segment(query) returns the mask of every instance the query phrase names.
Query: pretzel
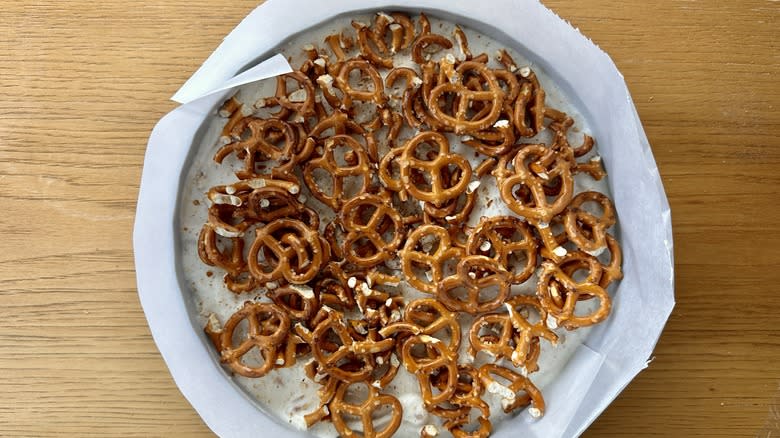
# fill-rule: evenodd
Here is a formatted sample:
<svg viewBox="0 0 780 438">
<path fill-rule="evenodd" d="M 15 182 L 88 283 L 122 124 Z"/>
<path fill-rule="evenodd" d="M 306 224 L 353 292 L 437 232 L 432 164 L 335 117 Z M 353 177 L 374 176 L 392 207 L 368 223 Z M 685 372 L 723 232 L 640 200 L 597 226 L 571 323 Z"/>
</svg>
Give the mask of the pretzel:
<svg viewBox="0 0 780 438">
<path fill-rule="evenodd" d="M 401 424 L 403 409 L 400 402 L 395 397 L 385 394 L 380 394 L 376 388 L 363 382 L 359 383 L 342 383 L 338 389 L 333 400 L 329 403 L 332 421 L 340 436 L 347 438 L 357 437 L 372 438 L 388 438 L 392 436 Z M 367 398 L 359 404 L 352 404 L 345 400 L 349 386 L 361 384 L 367 388 L 368 394 Z M 375 430 L 373 413 L 383 406 L 389 406 L 392 410 L 389 423 L 380 430 Z M 350 428 L 343 415 L 359 418 L 362 425 L 362 433 L 359 434 Z"/>
<path fill-rule="evenodd" d="M 456 260 L 464 256 L 464 251 L 460 248 L 452 246 L 448 231 L 440 226 L 432 225 L 422 225 L 412 232 L 407 238 L 404 248 L 399 253 L 402 264 L 402 269 L 408 283 L 419 290 L 431 294 L 436 294 L 436 286 L 445 278 L 444 265 L 448 260 Z M 427 244 L 422 243 L 424 238 L 432 238 L 438 240 L 438 245 L 434 252 L 426 248 Z M 415 266 L 425 268 L 430 274 L 429 282 L 421 278 L 414 271 Z"/>
<path fill-rule="evenodd" d="M 434 34 L 426 34 L 418 36 L 418 37 L 412 46 L 412 60 L 418 64 L 422 64 L 429 60 L 431 55 L 424 55 L 423 51 L 432 46 L 438 46 L 442 49 L 446 50 L 451 49 L 453 45 L 451 41 L 442 35 Z"/>
<path fill-rule="evenodd" d="M 465 403 L 464 407 L 468 408 L 465 414 L 461 417 L 449 420 L 445 422 L 444 427 L 456 438 L 488 438 L 492 430 L 492 425 L 489 420 L 490 412 L 489 407 L 485 402 L 479 399 Z M 470 413 L 472 409 L 478 409 L 481 415 L 476 419 L 479 425 L 478 429 L 468 428 L 470 421 Z"/>
<path fill-rule="evenodd" d="M 536 267 L 537 261 L 537 245 L 532 233 L 526 223 L 516 218 L 508 216 L 499 216 L 488 218 L 483 218 L 470 235 L 466 244 L 466 252 L 470 255 L 483 255 L 491 257 L 512 274 L 511 282 L 515 284 L 521 284 L 531 277 Z M 525 257 L 525 263 L 520 265 L 519 271 L 511 264 L 510 257 L 519 253 Z"/>
<path fill-rule="evenodd" d="M 607 248 L 610 253 L 610 261 L 608 265 L 604 266 L 602 270 L 603 272 L 599 285 L 605 289 L 613 282 L 624 277 L 621 269 L 622 259 L 622 252 L 619 244 L 613 236 L 607 234 L 606 237 Z"/>
<path fill-rule="evenodd" d="M 599 192 L 590 191 L 581 193 L 572 200 L 564 217 L 565 228 L 569 239 L 582 250 L 591 253 L 601 252 L 606 246 L 606 230 L 615 224 L 615 212 L 611 200 Z M 602 207 L 602 215 L 598 217 L 580 208 L 585 202 L 596 202 Z M 588 230 L 589 237 L 584 236 L 583 228 Z"/>
<path fill-rule="evenodd" d="M 355 341 L 343 321 L 343 317 L 335 311 L 329 311 L 326 318 L 318 324 L 311 334 L 311 339 L 310 343 L 314 359 L 318 362 L 323 372 L 339 380 L 352 383 L 366 380 L 370 376 L 373 369 L 373 353 L 386 351 L 393 346 L 394 341 L 390 339 L 378 342 L 370 341 Z M 302 326 L 295 326 L 299 332 L 303 331 Z M 334 345 L 333 341 L 334 337 L 339 343 Z"/>
<path fill-rule="evenodd" d="M 571 200 L 573 193 L 573 177 L 570 171 L 570 163 L 560 155 L 541 145 L 527 145 L 518 151 L 513 160 L 514 172 L 509 172 L 506 168 L 508 157 L 502 157 L 497 168 L 492 172 L 497 179 L 501 197 L 510 209 L 517 214 L 529 219 L 548 222 L 555 216 L 564 210 Z M 553 202 L 549 202 L 543 186 L 545 182 L 557 178 L 561 178 L 561 189 L 559 194 Z M 530 190 L 531 202 L 518 199 L 514 192 L 516 186 L 526 187 Z M 530 170 L 525 163 L 526 159 L 543 164 L 545 171 L 538 174 Z"/>
<path fill-rule="evenodd" d="M 545 403 L 542 394 L 528 378 L 514 372 L 507 368 L 492 364 L 486 364 L 480 367 L 480 376 L 488 391 L 495 393 L 501 396 L 502 407 L 505 413 L 509 413 L 517 409 L 531 404 L 533 406 L 529 410 L 531 416 L 537 418 L 543 416 L 545 411 Z M 510 385 L 502 385 L 492 376 L 496 376 L 508 382 Z M 522 394 L 518 395 L 522 390 Z"/>
<path fill-rule="evenodd" d="M 382 78 L 373 66 L 369 62 L 361 60 L 351 60 L 344 62 L 336 79 L 336 86 L 344 93 L 343 104 L 346 108 L 352 108 L 352 100 L 368 101 L 372 101 L 377 105 L 381 107 L 387 102 L 387 98 L 384 93 L 384 84 Z M 350 75 L 355 69 L 366 75 L 371 81 L 373 85 L 373 90 L 354 90 L 349 83 Z"/>
<path fill-rule="evenodd" d="M 406 369 L 417 377 L 423 401 L 425 406 L 434 406 L 450 399 L 456 389 L 458 373 L 457 368 L 457 353 L 452 351 L 441 340 L 425 335 L 415 335 L 406 340 L 402 346 L 402 363 Z M 447 380 L 437 395 L 433 395 L 433 384 L 431 380 L 432 373 L 438 370 L 440 372 L 446 372 Z M 416 346 L 423 346 L 424 356 L 415 355 L 414 350 Z"/>
<path fill-rule="evenodd" d="M 557 265 L 551 262 L 543 262 L 536 293 L 543 307 L 555 321 L 557 325 L 560 325 L 569 330 L 590 326 L 598 323 L 607 318 L 611 309 L 611 299 L 605 290 L 596 283 L 590 282 L 577 283 Z M 595 311 L 583 316 L 575 315 L 575 306 L 579 300 L 595 298 L 599 300 L 599 306 Z M 555 301 L 562 302 L 562 305 L 557 305 Z"/>
<path fill-rule="evenodd" d="M 398 161 L 401 168 L 401 177 L 405 190 L 416 199 L 428 202 L 438 206 L 447 201 L 456 197 L 466 190 L 471 178 L 472 172 L 469 162 L 461 156 L 451 154 L 447 138 L 440 133 L 429 131 L 418 134 L 407 142 L 404 146 L 404 151 Z M 438 152 L 433 159 L 425 161 L 417 158 L 415 154 L 418 148 L 425 143 L 438 148 Z M 458 180 L 445 186 L 442 176 L 442 171 L 450 166 L 456 166 L 459 170 Z M 430 189 L 420 188 L 412 179 L 412 169 L 423 173 L 430 178 Z"/>
<path fill-rule="evenodd" d="M 527 75 L 523 75 L 527 81 L 521 85 L 518 97 L 513 108 L 514 122 L 515 128 L 521 137 L 533 137 L 544 129 L 545 103 L 545 99 L 546 93 L 541 87 L 534 73 L 529 70 Z"/>
<path fill-rule="evenodd" d="M 286 312 L 290 316 L 291 320 L 302 321 L 307 321 L 311 319 L 319 305 L 317 297 L 313 289 L 307 286 L 290 285 L 267 292 L 266 294 L 275 304 Z"/>
<path fill-rule="evenodd" d="M 257 287 L 257 282 L 251 275 L 247 275 L 247 265 L 244 259 L 243 254 L 244 243 L 243 239 L 236 237 L 230 237 L 230 253 L 227 249 L 220 250 L 217 243 L 218 238 L 214 226 L 207 223 L 202 229 L 198 238 L 198 253 L 201 260 L 206 264 L 210 266 L 215 266 L 224 269 L 226 272 L 224 279 L 226 285 L 229 290 L 235 293 L 241 293 L 251 291 Z"/>
<path fill-rule="evenodd" d="M 502 111 L 504 99 L 504 94 L 499 85 L 495 74 L 483 64 L 475 61 L 465 61 L 458 66 L 456 71 L 461 79 L 469 72 L 475 72 L 486 81 L 487 90 L 471 90 L 465 87 L 460 81 L 443 83 L 434 88 L 428 98 L 428 105 L 433 116 L 446 127 L 459 134 L 484 130 L 496 123 Z M 438 103 L 447 94 L 455 94 L 459 100 L 457 111 L 451 115 L 445 113 Z M 468 119 L 469 106 L 477 102 L 490 103 L 490 111 L 479 118 Z"/>
<path fill-rule="evenodd" d="M 360 182 L 358 193 L 365 192 L 370 184 L 370 173 L 369 160 L 366 152 L 357 140 L 347 135 L 336 135 L 327 139 L 325 143 L 322 156 L 309 161 L 304 168 L 303 176 L 307 186 L 315 197 L 322 202 L 335 210 L 339 210 L 345 200 L 346 191 L 345 180 L 349 177 L 356 177 Z M 356 161 L 342 166 L 336 161 L 335 149 L 340 146 L 347 147 Z M 315 178 L 314 173 L 317 169 L 325 170 L 330 176 L 332 185 L 330 193 L 326 193 L 326 188 L 321 187 Z"/>
<path fill-rule="evenodd" d="M 327 306 L 346 309 L 353 309 L 356 305 L 353 292 L 348 283 L 348 278 L 341 268 L 339 263 L 332 261 L 323 266 L 315 281 L 314 288 L 315 293 L 319 298 L 320 303 Z"/>
<path fill-rule="evenodd" d="M 260 108 L 280 106 L 281 110 L 271 116 L 287 121 L 293 113 L 298 115 L 300 119 L 314 114 L 315 93 L 314 86 L 309 78 L 303 73 L 299 71 L 298 71 L 277 76 L 277 87 L 275 96 L 269 98 L 261 99 L 256 106 Z M 296 90 L 289 93 L 287 83 L 288 79 L 297 82 L 298 86 Z"/>
<path fill-rule="evenodd" d="M 249 251 L 249 256 L 247 262 L 250 273 L 261 283 L 266 283 L 283 278 L 292 284 L 304 284 L 314 278 L 324 261 L 324 253 L 322 244 L 317 233 L 298 220 L 284 218 L 276 220 L 257 230 L 255 240 Z M 264 260 L 258 260 L 261 249 L 264 253 Z M 294 266 L 293 261 L 297 262 Z"/>
<path fill-rule="evenodd" d="M 403 230 L 404 226 L 401 216 L 393 209 L 389 207 L 386 199 L 376 195 L 365 194 L 356 197 L 344 204 L 341 213 L 341 220 L 343 225 L 348 232 L 343 245 L 343 254 L 348 261 L 364 268 L 372 267 L 390 259 L 403 240 L 404 234 Z M 368 256 L 359 255 L 355 251 L 354 245 L 366 239 L 374 251 Z M 389 222 L 392 233 L 389 241 L 385 239 L 379 227 Z M 367 210 L 371 212 L 369 218 L 361 217 Z"/>
<path fill-rule="evenodd" d="M 431 298 L 419 299 L 410 302 L 406 305 L 403 320 L 407 323 L 417 326 L 421 332 L 417 333 L 413 329 L 409 331 L 414 334 L 423 334 L 428 336 L 435 337 L 443 330 L 447 330 L 449 335 L 449 340 L 446 345 L 451 351 L 456 352 L 459 350 L 462 336 L 460 323 L 458 322 L 457 315 L 445 307 L 442 303 L 435 299 Z"/>
<path fill-rule="evenodd" d="M 274 304 L 266 303 L 255 303 L 247 301 L 244 306 L 231 316 L 220 333 L 218 349 L 221 355 L 221 360 L 236 373 L 243 376 L 255 378 L 264 376 L 273 369 L 276 363 L 277 351 L 277 345 L 286 338 L 291 321 L 285 312 Z M 248 365 L 241 360 L 254 348 L 259 351 L 262 364 L 258 366 Z M 248 323 L 248 332 L 238 345 L 234 345 L 235 332 L 239 324 L 246 319 Z"/>
<path fill-rule="evenodd" d="M 450 276 L 439 283 L 437 289 L 437 298 L 452 311 L 465 312 L 473 315 L 493 310 L 499 307 L 509 295 L 511 283 L 511 275 L 496 260 L 480 255 L 470 255 L 462 258 L 457 265 L 457 276 Z M 493 298 L 481 299 L 484 290 L 492 287 L 497 289 L 497 293 Z"/>
<path fill-rule="evenodd" d="M 393 68 L 393 61 L 391 57 L 385 57 L 381 55 L 390 52 L 383 40 L 368 28 L 365 24 L 353 21 L 352 25 L 355 29 L 357 33 L 357 40 L 360 51 L 362 57 L 375 66 L 379 68 Z M 372 47 L 371 42 L 375 45 L 377 50 Z"/>
<path fill-rule="evenodd" d="M 535 358 L 539 353 L 539 339 L 543 338 L 554 344 L 558 341 L 558 336 L 546 326 L 547 314 L 536 297 L 519 295 L 511 298 L 505 303 L 508 313 L 498 313 L 484 314 L 475 319 L 469 331 L 469 338 L 470 342 L 469 353 L 473 358 L 478 351 L 483 351 L 498 359 L 505 358 L 511 361 L 515 367 L 522 367 L 526 373 L 533 372 L 538 369 Z M 532 310 L 539 317 L 538 321 L 532 324 L 528 320 L 528 316 L 523 315 Z M 498 328 L 498 333 L 491 332 L 481 333 L 487 328 Z"/>
<path fill-rule="evenodd" d="M 391 55 L 409 47 L 415 39 L 415 32 L 414 25 L 409 17 L 401 13 L 386 14 L 382 13 L 378 13 L 374 22 L 373 31 L 377 38 L 386 41 L 389 29 L 390 42 L 389 49 Z"/>
</svg>

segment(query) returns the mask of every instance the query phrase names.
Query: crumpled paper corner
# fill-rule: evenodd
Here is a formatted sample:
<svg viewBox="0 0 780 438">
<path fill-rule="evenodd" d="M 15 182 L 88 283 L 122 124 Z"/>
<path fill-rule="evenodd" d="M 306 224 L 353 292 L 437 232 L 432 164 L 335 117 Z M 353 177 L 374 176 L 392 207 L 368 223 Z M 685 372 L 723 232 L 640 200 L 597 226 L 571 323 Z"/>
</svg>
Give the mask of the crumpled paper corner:
<svg viewBox="0 0 780 438">
<path fill-rule="evenodd" d="M 580 435 L 640 371 L 647 367 L 654 347 L 674 305 L 673 249 L 670 210 L 652 152 L 622 75 L 607 54 L 557 15 L 534 0 L 493 0 L 489 9 L 466 0 L 343 0 L 337 3 L 308 0 L 269 0 L 246 17 L 173 97 L 174 101 L 189 102 L 166 115 L 153 130 L 147 149 L 135 224 L 134 243 L 139 295 L 155 341 L 181 391 L 213 431 L 224 437 L 267 435 L 282 436 L 304 436 L 263 413 L 221 370 L 189 316 L 186 289 L 179 281 L 174 225 L 181 172 L 185 171 L 187 156 L 205 116 L 237 84 L 285 73 L 285 65 L 274 55 L 274 49 L 287 37 L 344 13 L 383 10 L 423 11 L 470 26 L 526 53 L 550 75 L 568 96 L 573 96 L 590 123 L 606 168 L 620 224 L 620 236 L 624 254 L 624 278 L 614 292 L 613 315 L 593 330 L 554 383 L 544 388 L 548 411 L 542 419 L 533 422 L 525 413 L 494 428 L 495 438 L 515 436 L 518 430 L 530 437 L 567 437 Z"/>
</svg>

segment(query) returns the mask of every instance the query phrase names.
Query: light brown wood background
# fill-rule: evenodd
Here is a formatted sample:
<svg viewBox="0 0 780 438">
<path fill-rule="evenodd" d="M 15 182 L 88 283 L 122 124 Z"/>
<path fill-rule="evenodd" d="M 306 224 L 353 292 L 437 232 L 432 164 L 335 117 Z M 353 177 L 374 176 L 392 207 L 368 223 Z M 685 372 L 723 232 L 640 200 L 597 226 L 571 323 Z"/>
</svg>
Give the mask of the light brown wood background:
<svg viewBox="0 0 780 438">
<path fill-rule="evenodd" d="M 0 436 L 207 436 L 211 434 L 175 387 L 152 341 L 136 293 L 130 234 L 147 136 L 158 119 L 175 106 L 168 98 L 255 5 L 256 0 L 92 0 L 3 0 L 0 13 Z M 779 2 L 775 1 L 656 0 L 548 0 L 547 4 L 609 52 L 628 82 L 655 153 L 673 210 L 678 304 L 657 349 L 654 361 L 597 421 L 585 436 L 686 436 L 726 437 L 779 435 L 777 398 L 780 382 L 780 116 Z"/>
</svg>

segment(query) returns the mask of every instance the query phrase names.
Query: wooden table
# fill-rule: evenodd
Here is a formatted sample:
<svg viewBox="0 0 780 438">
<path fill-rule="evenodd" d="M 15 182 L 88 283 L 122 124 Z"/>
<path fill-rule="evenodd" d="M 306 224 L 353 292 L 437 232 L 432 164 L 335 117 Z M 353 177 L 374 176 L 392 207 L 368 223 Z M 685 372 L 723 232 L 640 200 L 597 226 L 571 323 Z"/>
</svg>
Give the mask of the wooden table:
<svg viewBox="0 0 780 438">
<path fill-rule="evenodd" d="M 175 106 L 168 98 L 255 5 L 255 0 L 40 1 L 6 0 L 0 10 L 0 345 L 0 436 L 208 436 L 210 432 L 177 390 L 152 340 L 136 294 L 130 234 L 147 136 L 158 119 Z M 673 208 L 678 304 L 659 343 L 652 366 L 635 380 L 593 426 L 586 436 L 687 436 L 726 437 L 780 434 L 777 399 L 780 382 L 780 187 L 780 77 L 780 2 L 761 0 L 738 1 L 551 0 L 546 3 L 608 51 L 627 79 L 651 142 Z"/>
</svg>

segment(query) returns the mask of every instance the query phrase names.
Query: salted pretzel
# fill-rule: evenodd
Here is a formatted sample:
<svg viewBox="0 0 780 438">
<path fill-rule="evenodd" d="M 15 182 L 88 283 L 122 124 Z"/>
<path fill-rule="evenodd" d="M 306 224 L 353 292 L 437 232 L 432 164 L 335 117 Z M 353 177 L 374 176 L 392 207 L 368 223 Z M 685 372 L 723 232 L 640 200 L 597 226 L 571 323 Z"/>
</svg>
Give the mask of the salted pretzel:
<svg viewBox="0 0 780 438">
<path fill-rule="evenodd" d="M 224 278 L 225 283 L 228 289 L 235 293 L 241 293 L 251 291 L 257 287 L 257 282 L 252 276 L 248 274 L 246 261 L 244 260 L 243 253 L 244 243 L 243 239 L 236 237 L 227 238 L 230 242 L 230 252 L 226 248 L 221 251 L 218 245 L 218 235 L 214 227 L 208 223 L 203 226 L 198 238 L 198 253 L 200 258 L 206 265 L 218 267 L 226 271 Z"/>
<path fill-rule="evenodd" d="M 481 315 L 476 319 L 469 331 L 470 353 L 473 357 L 478 351 L 485 351 L 497 358 L 505 358 L 511 361 L 515 367 L 522 367 L 527 372 L 534 372 L 537 368 L 534 358 L 538 353 L 539 345 L 539 339 L 545 339 L 554 344 L 558 342 L 558 336 L 546 326 L 547 314 L 536 297 L 523 295 L 511 297 L 504 305 L 509 313 L 497 313 Z M 495 325 L 499 330 L 499 334 L 481 334 L 482 329 Z M 528 320 L 532 311 L 537 319 L 533 324 Z"/>
<path fill-rule="evenodd" d="M 508 216 L 497 216 L 489 218 L 483 218 L 470 235 L 466 244 L 466 252 L 471 255 L 484 255 L 492 258 L 512 274 L 511 283 L 521 284 L 531 277 L 537 265 L 537 245 L 531 230 L 526 223 L 514 217 Z M 514 266 L 514 261 L 519 254 L 526 260 L 518 266 Z"/>
<path fill-rule="evenodd" d="M 220 332 L 218 349 L 220 353 L 222 361 L 236 373 L 246 377 L 262 377 L 274 368 L 276 364 L 278 346 L 286 337 L 290 327 L 290 319 L 282 309 L 272 303 L 256 303 L 247 301 L 244 306 L 231 316 Z M 249 365 L 244 362 L 244 356 L 250 353 L 255 347 L 260 354 L 261 365 Z M 248 333 L 241 335 L 235 332 L 242 321 L 248 321 Z M 243 339 L 236 345 L 233 341 L 239 336 Z M 207 332 L 213 330 L 211 327 L 207 327 Z"/>
<path fill-rule="evenodd" d="M 303 73 L 299 71 L 298 71 L 277 76 L 277 87 L 275 96 L 269 98 L 261 99 L 256 106 L 262 108 L 278 106 L 282 108 L 271 116 L 284 120 L 288 120 L 292 114 L 297 114 L 300 119 L 314 114 L 315 92 L 314 86 L 309 78 Z M 294 91 L 288 91 L 288 80 L 293 81 L 299 85 Z"/>
<path fill-rule="evenodd" d="M 486 364 L 480 367 L 480 376 L 488 391 L 498 394 L 502 397 L 501 401 L 504 412 L 508 413 L 520 408 L 530 405 L 532 406 L 529 412 L 531 416 L 537 418 L 543 416 L 545 411 L 545 402 L 541 392 L 528 378 L 517 373 L 507 368 L 492 364 Z M 496 377 L 508 383 L 502 385 Z"/>
<path fill-rule="evenodd" d="M 347 108 L 352 108 L 352 100 L 367 101 L 373 101 L 377 106 L 382 106 L 387 102 L 387 98 L 384 92 L 384 83 L 381 77 L 377 71 L 368 61 L 358 60 L 351 60 L 344 62 L 336 79 L 336 85 L 344 94 L 343 105 Z M 359 71 L 363 75 L 367 76 L 373 85 L 371 90 L 354 90 L 350 84 L 350 74 L 355 71 Z"/>
<path fill-rule="evenodd" d="M 283 218 L 276 220 L 257 230 L 255 240 L 250 249 L 247 262 L 250 274 L 262 283 L 266 283 L 282 279 L 294 284 L 304 284 L 313 279 L 325 261 L 323 248 L 318 233 L 307 226 L 301 221 Z M 263 260 L 259 259 L 261 250 L 263 254 Z"/>
<path fill-rule="evenodd" d="M 449 233 L 445 228 L 435 225 L 426 224 L 415 229 L 407 238 L 404 248 L 399 251 L 403 271 L 407 282 L 417 289 L 430 294 L 436 294 L 436 287 L 445 277 L 445 262 L 453 260 L 457 260 L 464 255 L 463 249 L 452 245 Z M 424 269 L 429 275 L 430 279 L 421 278 L 415 270 L 417 268 Z M 439 242 L 433 251 L 433 242 L 423 243 L 424 239 Z M 431 248 L 426 248 L 430 244 Z"/>
<path fill-rule="evenodd" d="M 367 380 L 374 368 L 373 354 L 387 351 L 393 347 L 394 341 L 390 339 L 379 341 L 368 340 L 360 341 L 353 338 L 344 322 L 342 315 L 332 310 L 327 312 L 325 319 L 318 323 L 309 336 L 304 326 L 296 325 L 296 332 L 304 338 L 309 338 L 313 356 L 320 366 L 323 372 L 341 381 L 354 383 Z"/>
<path fill-rule="evenodd" d="M 490 413 L 489 406 L 481 399 L 476 399 L 463 405 L 466 409 L 465 415 L 461 417 L 449 420 L 444 423 L 444 427 L 456 438 L 488 438 L 492 430 L 492 425 L 489 419 Z M 470 413 L 472 409 L 478 409 L 480 414 L 477 418 L 478 428 L 470 426 L 471 417 Z"/>
<path fill-rule="evenodd" d="M 221 163 L 229 154 L 236 153 L 238 157 L 244 160 L 244 167 L 241 171 L 237 172 L 237 176 L 242 179 L 248 179 L 256 176 L 255 165 L 258 158 L 282 161 L 289 161 L 295 153 L 298 142 L 301 141 L 298 130 L 290 124 L 280 119 L 262 119 L 254 117 L 244 117 L 233 129 L 234 135 L 239 139 L 224 146 L 216 153 L 214 159 L 217 163 Z M 248 135 L 242 134 L 247 131 Z"/>
<path fill-rule="evenodd" d="M 360 186 L 356 192 L 361 193 L 366 191 L 371 182 L 369 160 L 366 152 L 357 140 L 347 135 L 336 135 L 325 140 L 322 156 L 309 161 L 304 168 L 303 176 L 307 186 L 315 197 L 322 202 L 335 210 L 339 209 L 347 199 L 349 187 L 346 186 L 347 179 L 353 177 L 360 181 Z M 352 154 L 353 162 L 341 165 L 336 161 L 335 150 L 340 147 L 346 147 Z M 315 177 L 315 173 L 318 169 L 328 173 L 332 185 L 328 194 L 327 187 L 322 187 Z"/>
<path fill-rule="evenodd" d="M 457 366 L 457 352 L 452 351 L 446 344 L 440 340 L 427 335 L 415 335 L 404 341 L 401 351 L 402 363 L 406 369 L 417 377 L 424 405 L 429 406 L 434 406 L 449 400 L 457 388 L 458 371 Z M 447 381 L 439 389 L 438 394 L 434 394 L 434 389 L 431 377 L 433 372 L 446 373 Z"/>
<path fill-rule="evenodd" d="M 499 187 L 501 198 L 513 212 L 526 218 L 544 222 L 548 222 L 567 207 L 573 196 L 573 177 L 570 170 L 570 163 L 555 152 L 541 145 L 527 145 L 519 150 L 512 161 L 514 172 L 507 170 L 508 158 L 503 156 L 493 174 L 497 179 Z M 552 202 L 548 201 L 544 188 L 545 182 L 556 178 L 561 178 L 561 188 L 559 194 Z M 526 187 L 530 192 L 531 199 L 530 203 L 518 198 L 515 193 L 517 186 Z M 545 171 L 538 173 L 532 171 L 527 164 L 528 160 L 539 163 Z"/>
<path fill-rule="evenodd" d="M 390 55 L 390 51 L 382 38 L 372 31 L 366 24 L 355 21 L 351 24 L 356 31 L 358 48 L 359 47 L 361 56 L 376 67 L 389 69 L 393 67 L 393 58 L 384 54 Z"/>
<path fill-rule="evenodd" d="M 404 311 L 403 320 L 408 324 L 418 327 L 419 333 L 414 329 L 408 329 L 410 333 L 417 334 L 422 334 L 440 339 L 441 333 L 444 330 L 449 339 L 446 343 L 450 350 L 455 352 L 459 351 L 462 336 L 461 327 L 456 314 L 445 307 L 442 303 L 435 299 L 431 298 L 413 300 L 407 304 Z"/>
<path fill-rule="evenodd" d="M 344 241 L 343 252 L 346 260 L 364 268 L 372 267 L 392 257 L 404 238 L 404 226 L 401 216 L 393 209 L 389 207 L 387 198 L 369 194 L 365 194 L 356 197 L 344 204 L 341 213 L 341 222 L 348 233 Z M 354 245 L 363 240 L 368 241 L 374 250 L 369 256 L 358 255 L 354 250 Z M 386 224 L 390 226 L 386 232 L 391 232 L 391 237 L 388 241 L 383 237 L 380 227 Z"/>
<path fill-rule="evenodd" d="M 329 404 L 332 422 L 341 437 L 350 438 L 354 437 L 375 438 L 391 438 L 402 422 L 403 408 L 398 399 L 390 395 L 380 394 L 378 390 L 365 382 L 358 383 L 344 383 L 340 384 L 333 399 Z M 364 385 L 368 392 L 367 398 L 358 404 L 351 403 L 346 400 L 348 388 L 353 385 Z M 385 405 L 391 408 L 390 420 L 381 430 L 376 430 L 374 423 L 375 422 L 374 413 Z M 363 428 L 360 433 L 352 430 L 344 416 L 358 417 Z"/>
<path fill-rule="evenodd" d="M 471 90 L 458 81 L 440 84 L 432 90 L 428 99 L 428 105 L 434 117 L 447 128 L 458 134 L 469 132 L 481 131 L 493 125 L 497 122 L 502 110 L 504 101 L 504 94 L 494 73 L 483 64 L 475 61 L 464 61 L 456 69 L 459 79 L 470 73 L 475 73 L 484 78 L 487 89 L 481 90 Z M 457 110 L 452 114 L 445 113 L 439 103 L 448 93 L 457 96 L 459 103 Z M 478 118 L 470 118 L 468 113 L 470 105 L 477 102 L 489 105 L 490 111 Z"/>
<path fill-rule="evenodd" d="M 317 297 L 313 289 L 308 286 L 288 285 L 268 292 L 266 294 L 277 306 L 285 311 L 290 316 L 291 320 L 298 321 L 308 321 L 313 317 L 319 305 Z"/>
<path fill-rule="evenodd" d="M 500 264 L 494 259 L 480 255 L 470 255 L 462 258 L 457 264 L 457 276 L 450 276 L 439 283 L 437 289 L 437 298 L 452 311 L 465 312 L 473 315 L 493 310 L 501 306 L 509 295 L 511 284 L 511 274 Z M 495 296 L 483 298 L 484 292 L 490 288 L 496 288 Z"/>
<path fill-rule="evenodd" d="M 622 252 L 618 241 L 611 235 L 607 234 L 606 237 L 607 248 L 610 254 L 610 262 L 601 270 L 603 271 L 601 279 L 599 283 L 600 286 L 606 289 L 611 283 L 624 277 L 621 269 L 622 261 Z"/>
<path fill-rule="evenodd" d="M 598 323 L 607 318 L 611 309 L 611 300 L 605 289 L 593 282 L 577 282 L 570 277 L 556 264 L 552 262 L 543 262 L 536 293 L 543 307 L 558 324 L 569 330 L 590 326 Z M 591 299 L 596 298 L 599 302 L 599 307 L 586 315 L 575 315 L 575 307 L 578 301 Z M 557 302 L 562 303 L 562 305 L 555 304 Z"/>
<path fill-rule="evenodd" d="M 582 250 L 591 253 L 604 250 L 607 246 L 606 239 L 607 229 L 614 225 L 616 221 L 614 208 L 610 199 L 599 192 L 589 191 L 578 194 L 571 202 L 564 217 L 564 223 L 568 238 Z M 587 202 L 594 202 L 600 205 L 602 212 L 600 216 L 593 215 L 580 207 Z M 589 236 L 584 235 L 583 228 L 587 229 Z"/>
<path fill-rule="evenodd" d="M 418 134 L 405 144 L 403 152 L 398 160 L 401 170 L 401 177 L 405 190 L 416 199 L 438 205 L 456 197 L 466 190 L 471 178 L 472 173 L 470 164 L 462 156 L 451 154 L 448 140 L 444 135 L 431 131 Z M 423 160 L 417 157 L 418 148 L 426 144 L 438 149 L 435 157 L 429 160 Z M 456 183 L 450 180 L 448 185 L 445 185 L 442 176 L 442 171 L 450 166 L 456 166 L 459 170 L 459 177 Z M 413 179 L 413 171 L 420 172 L 430 179 L 430 187 L 420 187 Z"/>
</svg>

